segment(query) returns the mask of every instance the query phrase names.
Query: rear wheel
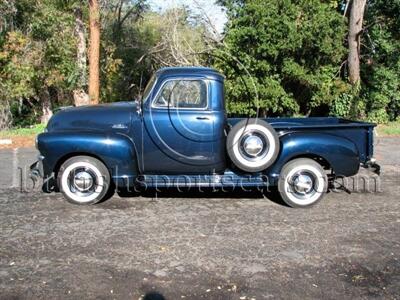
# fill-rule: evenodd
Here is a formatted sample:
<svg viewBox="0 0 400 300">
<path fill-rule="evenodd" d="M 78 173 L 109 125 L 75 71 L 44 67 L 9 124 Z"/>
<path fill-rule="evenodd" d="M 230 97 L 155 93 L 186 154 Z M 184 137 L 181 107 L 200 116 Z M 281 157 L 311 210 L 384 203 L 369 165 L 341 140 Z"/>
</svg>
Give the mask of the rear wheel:
<svg viewBox="0 0 400 300">
<path fill-rule="evenodd" d="M 280 148 L 279 139 L 277 134 L 271 125 L 260 119 L 248 119 L 238 122 L 230 131 L 227 138 L 227 152 L 234 165 L 240 169 L 247 172 L 259 172 L 264 170 L 274 163 L 279 153 Z"/>
<path fill-rule="evenodd" d="M 97 203 L 107 197 L 111 181 L 109 172 L 105 165 L 102 162 L 95 158 L 87 156 L 77 156 L 69 159 L 62 164 L 57 177 L 58 186 L 65 198 L 70 202 L 74 204 L 84 205 Z"/>
<path fill-rule="evenodd" d="M 328 183 L 327 175 L 321 165 L 311 159 L 305 158 L 299 158 L 289 162 L 283 167 L 278 184 L 279 192 L 284 202 L 291 207 L 303 207 L 301 208 L 312 206 L 322 199 L 326 192 L 327 191 Z"/>
</svg>

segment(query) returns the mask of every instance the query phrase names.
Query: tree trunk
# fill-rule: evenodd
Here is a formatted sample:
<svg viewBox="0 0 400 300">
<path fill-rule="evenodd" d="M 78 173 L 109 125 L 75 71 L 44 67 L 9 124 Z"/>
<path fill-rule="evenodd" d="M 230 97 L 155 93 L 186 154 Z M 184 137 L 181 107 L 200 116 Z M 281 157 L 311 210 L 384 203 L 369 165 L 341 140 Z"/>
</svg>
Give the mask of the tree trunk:
<svg viewBox="0 0 400 300">
<path fill-rule="evenodd" d="M 3 130 L 8 129 L 11 127 L 12 123 L 12 116 L 9 103 L 8 101 L 3 102 L 5 103 L 0 103 L 0 130 Z"/>
<path fill-rule="evenodd" d="M 89 0 L 89 23 L 90 33 L 89 56 L 89 95 L 91 104 L 99 104 L 100 84 L 100 72 L 99 68 L 100 52 L 100 12 L 98 2 L 98 0 Z"/>
<path fill-rule="evenodd" d="M 352 2 L 349 20 L 349 32 L 348 37 L 349 53 L 348 58 L 349 76 L 349 80 L 352 85 L 358 85 L 360 82 L 360 38 L 362 30 L 364 12 L 366 4 L 366 0 L 352 0 Z"/>
<path fill-rule="evenodd" d="M 90 100 L 88 94 L 84 91 L 87 86 L 87 55 L 86 36 L 86 32 L 85 25 L 83 21 L 82 12 L 81 8 L 75 8 L 75 32 L 77 40 L 77 65 L 79 74 L 78 85 L 78 89 L 73 91 L 74 101 L 75 106 L 88 105 L 90 104 Z"/>
<path fill-rule="evenodd" d="M 51 100 L 49 92 L 47 88 L 43 91 L 43 92 L 41 96 L 42 108 L 42 112 L 41 123 L 43 124 L 47 124 L 52 115 L 53 115 L 52 110 Z"/>
</svg>

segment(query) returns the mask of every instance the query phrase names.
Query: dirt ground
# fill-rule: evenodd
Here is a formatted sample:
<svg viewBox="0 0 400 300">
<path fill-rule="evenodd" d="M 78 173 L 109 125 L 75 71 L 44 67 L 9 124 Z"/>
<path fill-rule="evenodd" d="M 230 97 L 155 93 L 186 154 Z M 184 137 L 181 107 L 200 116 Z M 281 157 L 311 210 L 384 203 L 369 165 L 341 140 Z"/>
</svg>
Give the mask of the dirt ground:
<svg viewBox="0 0 400 300">
<path fill-rule="evenodd" d="M 0 149 L 8 149 L 23 148 L 27 148 L 34 147 L 35 143 L 35 136 L 33 135 L 31 136 L 18 136 L 6 138 L 0 138 L 3 140 L 11 140 L 11 143 L 9 144 L 0 144 Z"/>
<path fill-rule="evenodd" d="M 181 193 L 166 191 L 156 197 L 150 192 L 141 197 L 129 198 L 116 196 L 101 204 L 87 207 L 68 204 L 60 194 L 44 194 L 38 191 L 22 192 L 17 187 L 9 188 L 19 181 L 8 177 L 13 165 L 23 166 L 34 160 L 35 151 L 31 149 L 17 152 L 10 150 L 0 151 L 1 170 L 0 219 L 0 299 L 7 299 L 248 299 L 358 299 L 375 298 L 400 299 L 400 181 L 399 177 L 400 155 L 400 139 L 382 139 L 377 147 L 377 156 L 383 166 L 383 173 L 378 183 L 376 192 L 331 192 L 316 206 L 310 209 L 291 209 L 281 204 L 273 193 L 265 196 L 259 192 L 207 193 Z"/>
</svg>

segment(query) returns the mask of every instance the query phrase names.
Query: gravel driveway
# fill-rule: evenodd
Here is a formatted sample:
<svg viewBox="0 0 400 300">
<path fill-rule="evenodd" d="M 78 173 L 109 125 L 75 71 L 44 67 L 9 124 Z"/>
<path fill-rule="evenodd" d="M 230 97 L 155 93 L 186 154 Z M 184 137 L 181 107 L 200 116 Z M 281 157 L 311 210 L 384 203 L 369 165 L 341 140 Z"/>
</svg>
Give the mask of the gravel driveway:
<svg viewBox="0 0 400 300">
<path fill-rule="evenodd" d="M 34 160 L 35 149 L 0 150 L 0 220 L 1 224 L 0 271 L 0 299 L 57 299 L 61 298 L 74 299 L 247 299 L 290 298 L 297 299 L 320 298 L 328 299 L 379 298 L 400 299 L 400 180 L 398 169 L 400 165 L 400 138 L 380 139 L 377 149 L 377 157 L 383 166 L 383 173 L 377 186 L 378 192 L 329 193 L 320 204 L 310 209 L 291 209 L 278 202 L 274 194 L 246 193 L 187 193 L 165 192 L 154 198 L 151 193 L 135 198 L 121 198 L 117 196 L 99 205 L 84 207 L 70 205 L 58 194 L 43 194 L 37 191 L 22 194 L 18 188 L 19 178 L 14 169 L 25 166 Z"/>
</svg>

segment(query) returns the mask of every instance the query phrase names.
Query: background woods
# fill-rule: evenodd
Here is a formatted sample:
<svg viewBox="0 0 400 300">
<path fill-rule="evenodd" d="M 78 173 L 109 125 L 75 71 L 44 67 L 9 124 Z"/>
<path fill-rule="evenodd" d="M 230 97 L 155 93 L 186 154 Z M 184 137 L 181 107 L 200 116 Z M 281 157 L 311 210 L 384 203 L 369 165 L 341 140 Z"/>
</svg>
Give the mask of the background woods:
<svg viewBox="0 0 400 300">
<path fill-rule="evenodd" d="M 160 67 L 182 65 L 201 65 L 215 67 L 227 76 L 226 93 L 229 113 L 238 115 L 255 114 L 257 106 L 261 115 L 333 115 L 351 118 L 362 118 L 378 122 L 396 121 L 400 112 L 400 0 L 343 0 L 339 1 L 303 0 L 219 0 L 218 5 L 224 7 L 228 19 L 223 31 L 217 29 L 200 3 L 188 0 L 188 5 L 155 11 L 149 0 L 0 0 L 0 128 L 19 127 L 47 121 L 56 107 L 71 105 L 83 105 L 134 99 L 139 97 L 150 74 Z"/>
</svg>

